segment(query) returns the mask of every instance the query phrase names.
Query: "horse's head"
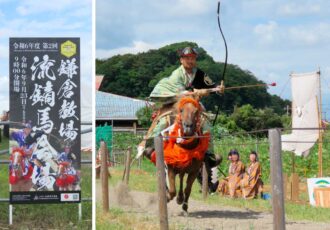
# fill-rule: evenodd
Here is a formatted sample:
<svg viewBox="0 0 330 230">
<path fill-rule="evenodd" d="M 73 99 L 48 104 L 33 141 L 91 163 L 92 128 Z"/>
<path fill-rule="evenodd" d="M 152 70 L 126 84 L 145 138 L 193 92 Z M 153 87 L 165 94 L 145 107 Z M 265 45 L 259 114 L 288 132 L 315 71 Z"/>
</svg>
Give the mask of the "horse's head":
<svg viewBox="0 0 330 230">
<path fill-rule="evenodd" d="M 197 132 L 200 127 L 199 126 L 199 121 L 200 117 L 201 107 L 198 101 L 190 97 L 182 97 L 177 104 L 177 113 L 178 113 L 177 117 L 177 121 L 180 122 L 180 126 L 182 127 L 182 136 L 192 136 Z"/>
<path fill-rule="evenodd" d="M 58 173 L 59 175 L 63 175 L 65 172 L 66 168 L 70 167 L 69 166 L 69 163 L 67 162 L 61 162 L 58 167 Z"/>
<path fill-rule="evenodd" d="M 23 160 L 24 154 L 24 150 L 21 148 L 15 148 L 13 149 L 11 154 L 12 154 L 11 158 L 12 162 L 12 166 L 15 171 L 17 171 L 22 168 L 21 164 Z"/>
</svg>

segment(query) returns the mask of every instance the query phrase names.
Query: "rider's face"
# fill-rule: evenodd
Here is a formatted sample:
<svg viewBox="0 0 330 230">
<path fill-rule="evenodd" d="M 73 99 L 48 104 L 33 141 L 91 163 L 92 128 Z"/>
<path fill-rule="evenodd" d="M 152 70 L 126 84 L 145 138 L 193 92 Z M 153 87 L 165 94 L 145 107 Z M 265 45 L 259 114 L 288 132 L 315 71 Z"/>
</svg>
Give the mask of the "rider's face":
<svg viewBox="0 0 330 230">
<path fill-rule="evenodd" d="M 31 129 L 29 128 L 24 128 L 24 133 L 27 137 L 31 132 Z"/>
<path fill-rule="evenodd" d="M 184 68 L 188 71 L 192 71 L 192 69 L 196 67 L 196 56 L 185 56 L 183 57 L 182 58 L 181 56 L 180 61 Z"/>
</svg>

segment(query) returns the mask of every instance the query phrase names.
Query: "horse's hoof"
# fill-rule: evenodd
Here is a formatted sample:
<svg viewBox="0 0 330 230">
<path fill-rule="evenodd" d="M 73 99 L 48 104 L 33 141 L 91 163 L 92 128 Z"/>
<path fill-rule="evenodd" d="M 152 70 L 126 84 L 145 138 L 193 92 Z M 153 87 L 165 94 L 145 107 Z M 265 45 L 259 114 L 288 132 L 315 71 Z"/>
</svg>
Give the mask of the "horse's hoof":
<svg viewBox="0 0 330 230">
<path fill-rule="evenodd" d="M 186 211 L 183 211 L 183 215 L 184 217 L 188 217 L 189 215 L 190 214 Z"/>
<path fill-rule="evenodd" d="M 181 195 L 177 196 L 177 199 L 176 200 L 178 205 L 181 205 L 182 204 L 184 199 L 183 200 L 183 196 L 179 196 Z"/>
<path fill-rule="evenodd" d="M 184 212 L 189 212 L 187 211 L 188 209 L 188 205 L 185 201 L 182 206 L 182 208 Z"/>
</svg>

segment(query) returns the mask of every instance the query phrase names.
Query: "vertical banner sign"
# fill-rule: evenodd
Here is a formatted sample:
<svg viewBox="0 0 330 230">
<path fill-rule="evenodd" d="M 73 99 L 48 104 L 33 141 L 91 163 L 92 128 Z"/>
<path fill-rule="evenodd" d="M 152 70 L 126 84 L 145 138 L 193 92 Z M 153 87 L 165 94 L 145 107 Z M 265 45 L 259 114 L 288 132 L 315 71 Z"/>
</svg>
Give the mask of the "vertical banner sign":
<svg viewBox="0 0 330 230">
<path fill-rule="evenodd" d="M 20 203 L 45 203 L 80 202 L 81 198 L 80 187 L 80 151 L 81 143 L 80 128 L 80 38 L 10 38 L 10 122 L 10 164 L 9 168 L 10 200 L 11 204 Z"/>
</svg>

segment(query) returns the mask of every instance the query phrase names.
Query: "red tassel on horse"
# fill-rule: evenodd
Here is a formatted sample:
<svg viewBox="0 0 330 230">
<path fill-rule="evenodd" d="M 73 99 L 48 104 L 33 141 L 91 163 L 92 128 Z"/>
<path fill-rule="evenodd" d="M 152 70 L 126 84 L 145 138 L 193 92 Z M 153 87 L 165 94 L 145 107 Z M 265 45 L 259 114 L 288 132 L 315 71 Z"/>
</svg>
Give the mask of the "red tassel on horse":
<svg viewBox="0 0 330 230">
<path fill-rule="evenodd" d="M 76 179 L 75 180 L 75 176 L 71 175 L 67 175 L 66 178 L 67 176 L 66 181 L 67 185 L 70 185 L 74 183 Z"/>
<path fill-rule="evenodd" d="M 10 175 L 9 178 L 9 183 L 12 184 L 12 185 L 17 183 L 19 179 L 18 177 L 14 175 Z"/>
<path fill-rule="evenodd" d="M 64 177 L 58 177 L 56 180 L 56 185 L 59 187 L 66 187 L 67 186 L 66 182 L 66 178 Z"/>
</svg>

